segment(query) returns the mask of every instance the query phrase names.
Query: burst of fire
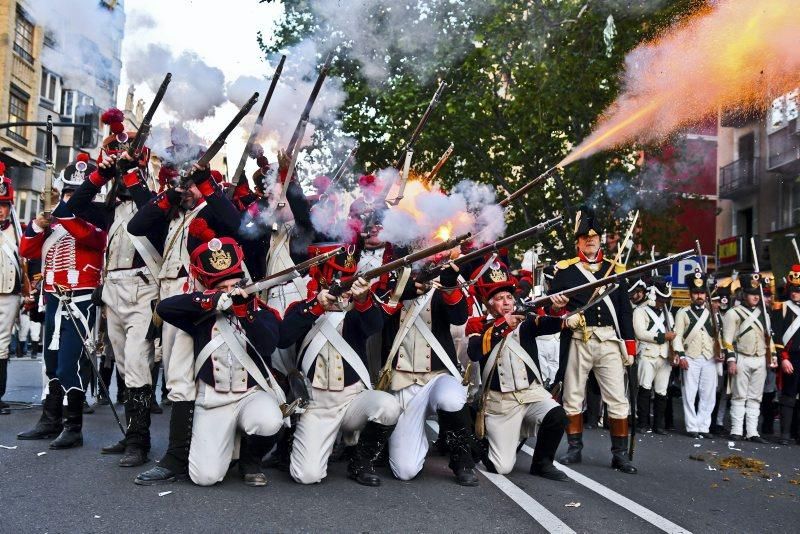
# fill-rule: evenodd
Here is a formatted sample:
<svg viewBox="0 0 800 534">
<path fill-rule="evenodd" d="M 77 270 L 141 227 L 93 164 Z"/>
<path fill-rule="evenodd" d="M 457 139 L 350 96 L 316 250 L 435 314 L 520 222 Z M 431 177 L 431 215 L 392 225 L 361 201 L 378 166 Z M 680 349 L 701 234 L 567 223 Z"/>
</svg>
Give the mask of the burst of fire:
<svg viewBox="0 0 800 534">
<path fill-rule="evenodd" d="M 712 7 L 699 11 L 666 31 L 654 40 L 640 45 L 627 56 L 623 93 L 602 115 L 594 132 L 562 161 L 561 166 L 600 151 L 635 141 L 646 143 L 661 140 L 680 127 L 696 122 L 716 113 L 720 109 L 765 109 L 774 98 L 790 91 L 800 85 L 800 49 L 797 45 L 797 36 L 800 29 L 800 11 L 795 0 L 771 0 L 767 2 L 755 2 L 751 0 L 721 0 Z"/>
<path fill-rule="evenodd" d="M 435 238 L 443 242 L 449 240 L 452 235 L 452 226 L 451 222 L 446 224 L 439 227 L 435 234 Z"/>
</svg>

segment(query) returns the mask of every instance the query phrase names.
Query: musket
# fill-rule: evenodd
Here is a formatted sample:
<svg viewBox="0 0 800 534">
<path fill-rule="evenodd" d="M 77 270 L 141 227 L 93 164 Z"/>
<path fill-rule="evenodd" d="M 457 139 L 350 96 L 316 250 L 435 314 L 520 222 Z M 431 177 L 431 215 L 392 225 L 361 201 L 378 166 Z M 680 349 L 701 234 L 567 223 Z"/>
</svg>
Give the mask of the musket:
<svg viewBox="0 0 800 534">
<path fill-rule="evenodd" d="M 569 297 L 579 293 L 598 289 L 612 284 L 616 284 L 622 281 L 646 272 L 651 269 L 675 263 L 694 254 L 694 249 L 690 249 L 679 253 L 672 255 L 650 263 L 632 268 L 620 273 L 616 273 L 610 274 L 605 277 L 570 288 L 552 294 L 539 297 L 525 303 L 525 307 L 536 307 L 544 305 L 550 301 L 552 297 L 557 296 Z"/>
<path fill-rule="evenodd" d="M 707 281 L 704 285 L 704 287 L 706 298 L 706 308 L 710 314 L 711 320 L 713 343 L 713 352 L 716 362 L 722 362 L 723 360 L 721 343 L 720 339 L 721 327 L 719 323 L 719 315 L 713 310 L 711 292 Z M 702 255 L 701 246 L 699 240 L 695 240 L 696 252 L 700 261 L 700 269 L 706 276 L 706 280 L 708 280 L 708 276 L 707 271 L 703 271 L 702 266 Z"/>
<path fill-rule="evenodd" d="M 665 321 L 665 325 L 667 332 L 674 332 L 674 324 L 671 305 L 664 304 Z M 667 349 L 668 353 L 667 358 L 670 364 L 674 367 L 678 365 L 678 358 L 675 352 L 674 347 L 671 341 L 667 341 Z M 655 261 L 655 247 L 654 244 L 651 248 L 651 261 Z M 651 270 L 651 275 L 658 276 L 658 269 Z"/>
<path fill-rule="evenodd" d="M 777 368 L 777 360 L 776 351 L 774 343 L 774 333 L 772 327 L 770 314 L 765 301 L 763 287 L 760 279 L 758 284 L 759 288 L 760 302 L 764 319 L 765 328 L 764 331 L 764 339 L 767 350 L 765 355 L 767 368 Z M 760 269 L 758 259 L 757 251 L 754 238 L 750 237 L 750 242 L 753 259 L 753 263 L 754 271 L 760 275 Z"/>
<path fill-rule="evenodd" d="M 52 115 L 47 115 L 46 138 L 45 157 L 46 167 L 45 172 L 43 193 L 44 201 L 44 217 L 49 218 L 52 211 L 52 190 L 54 170 L 53 153 L 53 130 Z"/>
<path fill-rule="evenodd" d="M 236 285 L 235 289 L 242 289 L 248 296 L 288 282 L 293 279 L 302 276 L 310 268 L 323 263 L 333 257 L 341 251 L 343 247 L 340 247 L 331 251 L 318 255 L 298 264 L 278 272 L 272 274 L 254 283 L 243 286 Z M 211 311 L 195 319 L 195 325 L 199 324 L 215 315 L 217 311 Z"/>
<path fill-rule="evenodd" d="M 329 293 L 333 296 L 340 296 L 351 288 L 354 282 L 359 278 L 363 278 L 366 280 L 372 280 L 400 268 L 413 265 L 413 263 L 423 259 L 459 246 L 473 235 L 469 232 L 451 239 L 407 255 L 363 273 L 356 273 L 354 276 L 338 280 L 334 280 L 329 289 Z"/>
<path fill-rule="evenodd" d="M 414 148 L 422 132 L 430 118 L 433 111 L 439 102 L 442 94 L 447 85 L 445 81 L 441 81 L 439 85 L 420 120 L 408 141 L 395 159 L 394 167 L 400 169 L 405 162 L 406 154 Z"/>
<path fill-rule="evenodd" d="M 238 180 L 240 175 L 244 168 L 248 156 L 251 152 L 253 147 L 260 132 L 264 117 L 279 79 L 281 75 L 286 58 L 286 55 L 282 55 L 279 63 L 274 73 L 264 101 L 260 109 L 254 125 L 252 129 L 239 162 L 233 175 L 232 181 Z"/>
<path fill-rule="evenodd" d="M 800 248 L 798 248 L 798 245 L 795 237 L 792 237 L 791 242 L 793 246 L 796 256 L 797 261 L 800 262 Z"/>
<path fill-rule="evenodd" d="M 239 111 L 236 115 L 204 153 L 195 164 L 199 168 L 207 167 L 213 158 L 222 148 L 227 138 L 230 134 L 249 112 L 258 100 L 260 94 L 256 91 L 248 101 Z M 183 182 L 189 181 L 194 171 L 190 168 L 182 178 Z"/>
<path fill-rule="evenodd" d="M 525 194 L 534 187 L 545 180 L 550 177 L 551 174 L 561 169 L 562 168 L 557 165 L 547 170 L 523 186 L 512 193 L 498 204 L 502 207 L 507 207 L 512 202 Z"/>
<path fill-rule="evenodd" d="M 424 183 L 431 184 L 434 179 L 438 174 L 449 159 L 452 154 L 454 150 L 454 145 L 455 144 L 451 143 L 446 151 L 442 155 L 439 160 L 429 173 L 424 177 Z"/>
<path fill-rule="evenodd" d="M 319 202 L 324 202 L 329 196 L 328 192 L 333 190 L 341 180 L 349 165 L 355 156 L 360 145 L 357 142 L 354 147 L 349 152 L 347 156 L 335 173 L 326 191 L 320 195 Z"/>
<path fill-rule="evenodd" d="M 171 73 L 167 73 L 145 115 L 139 127 L 135 138 L 128 148 L 127 153 L 132 159 L 136 159 L 143 148 L 151 130 L 152 122 L 155 113 L 161 102 L 162 101 L 172 77 Z"/>
<path fill-rule="evenodd" d="M 294 150 L 296 144 L 300 142 L 301 138 L 301 123 L 309 121 L 310 113 L 319 94 L 324 81 L 327 76 L 333 58 L 333 54 L 331 51 L 327 56 L 325 61 L 320 71 L 317 79 L 291 139 L 287 147 L 286 152 L 290 155 Z"/>
<path fill-rule="evenodd" d="M 81 333 L 81 329 L 69 305 L 64 307 L 82 343 L 83 347 L 81 353 L 87 360 L 92 371 L 94 378 L 99 385 L 102 392 L 108 400 L 111 398 L 107 386 L 100 376 L 97 369 L 91 359 L 90 354 L 95 354 L 96 347 L 93 340 L 88 338 L 88 331 L 86 337 Z M 114 417 L 123 435 L 126 436 L 126 431 L 122 424 L 113 402 L 110 402 L 109 405 L 112 411 Z M 59 294 L 63 296 L 65 294 L 59 290 Z"/>
<path fill-rule="evenodd" d="M 456 265 L 467 264 L 477 259 L 482 259 L 488 254 L 494 253 L 505 247 L 522 240 L 540 235 L 555 227 L 560 226 L 563 222 L 563 216 L 557 216 L 532 227 L 460 256 L 450 261 L 424 269 L 414 276 L 414 281 L 421 283 L 429 282 L 439 276 L 444 269 L 448 267 L 451 263 Z"/>
</svg>

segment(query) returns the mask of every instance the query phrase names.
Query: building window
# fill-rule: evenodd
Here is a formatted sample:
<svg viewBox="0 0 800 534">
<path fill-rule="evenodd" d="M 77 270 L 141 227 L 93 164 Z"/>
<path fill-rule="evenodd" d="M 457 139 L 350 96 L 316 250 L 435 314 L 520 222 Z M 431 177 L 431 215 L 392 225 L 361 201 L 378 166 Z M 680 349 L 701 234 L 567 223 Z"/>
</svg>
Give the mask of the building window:
<svg viewBox="0 0 800 534">
<path fill-rule="evenodd" d="M 42 106 L 55 111 L 59 108 L 60 88 L 60 77 L 56 74 L 46 69 L 42 69 L 42 73 L 40 89 L 40 103 Z"/>
<path fill-rule="evenodd" d="M 70 90 L 63 90 L 63 103 L 61 111 L 62 118 L 74 120 L 76 113 L 79 113 L 89 107 L 94 107 L 94 100 L 93 98 L 78 91 L 70 89 Z"/>
<path fill-rule="evenodd" d="M 17 6 L 14 43 L 13 47 L 15 52 L 30 63 L 34 63 L 33 52 L 33 37 L 34 27 L 33 23 L 29 21 L 26 15 L 22 9 Z"/>
<path fill-rule="evenodd" d="M 773 100 L 768 116 L 769 117 L 767 127 L 768 133 L 772 133 L 788 125 L 791 120 L 797 119 L 800 114 L 800 89 L 796 89 Z"/>
<path fill-rule="evenodd" d="M 28 120 L 28 103 L 30 96 L 23 91 L 12 85 L 10 89 L 9 98 L 9 122 L 20 122 Z M 26 126 L 15 126 L 7 128 L 7 135 L 12 139 L 22 144 L 27 144 L 26 131 Z"/>
</svg>

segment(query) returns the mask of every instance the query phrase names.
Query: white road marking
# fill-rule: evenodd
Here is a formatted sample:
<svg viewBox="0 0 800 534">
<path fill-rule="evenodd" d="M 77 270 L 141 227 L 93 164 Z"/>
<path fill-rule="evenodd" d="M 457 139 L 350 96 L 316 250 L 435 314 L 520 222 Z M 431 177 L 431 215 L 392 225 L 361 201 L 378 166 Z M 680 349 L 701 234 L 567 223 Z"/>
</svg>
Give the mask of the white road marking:
<svg viewBox="0 0 800 534">
<path fill-rule="evenodd" d="M 679 533 L 686 534 L 692 534 L 690 531 L 674 523 L 626 497 L 558 462 L 554 462 L 557 466 L 576 482 L 602 496 L 614 503 L 622 507 L 663 531 L 675 534 Z M 527 445 L 523 445 L 521 450 L 532 457 L 533 449 Z"/>
<path fill-rule="evenodd" d="M 536 500 L 504 476 L 488 472 L 478 467 L 479 472 L 491 482 L 501 491 L 517 504 L 537 522 L 550 533 L 569 534 L 575 534 L 575 531 L 568 526 Z M 429 427 L 438 434 L 439 426 L 436 421 L 426 421 Z"/>
</svg>

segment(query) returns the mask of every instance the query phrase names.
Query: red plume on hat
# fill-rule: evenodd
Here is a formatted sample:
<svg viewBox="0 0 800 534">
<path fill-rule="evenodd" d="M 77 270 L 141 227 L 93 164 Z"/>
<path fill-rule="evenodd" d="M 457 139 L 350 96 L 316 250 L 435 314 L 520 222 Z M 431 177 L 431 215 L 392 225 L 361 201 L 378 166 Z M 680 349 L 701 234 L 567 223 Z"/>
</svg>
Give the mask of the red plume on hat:
<svg viewBox="0 0 800 534">
<path fill-rule="evenodd" d="M 375 175 L 371 174 L 366 174 L 368 175 L 363 175 L 359 177 L 358 181 L 358 185 L 363 188 L 369 187 L 375 184 L 377 179 Z"/>
<path fill-rule="evenodd" d="M 5 175 L 6 167 L 4 163 L 2 162 L 0 162 L 0 176 L 1 176 Z"/>
<path fill-rule="evenodd" d="M 189 235 L 201 241 L 208 241 L 216 237 L 216 235 L 213 229 L 209 227 L 207 221 L 197 216 L 189 225 Z"/>
<path fill-rule="evenodd" d="M 117 108 L 110 108 L 101 115 L 101 121 L 105 124 L 110 125 L 114 123 L 122 123 L 124 120 L 124 113 Z"/>
</svg>

